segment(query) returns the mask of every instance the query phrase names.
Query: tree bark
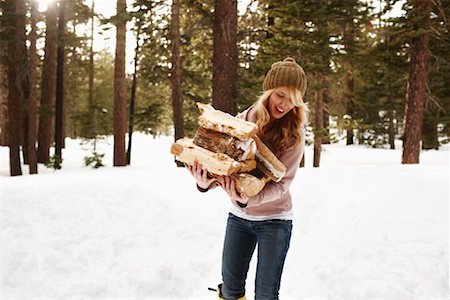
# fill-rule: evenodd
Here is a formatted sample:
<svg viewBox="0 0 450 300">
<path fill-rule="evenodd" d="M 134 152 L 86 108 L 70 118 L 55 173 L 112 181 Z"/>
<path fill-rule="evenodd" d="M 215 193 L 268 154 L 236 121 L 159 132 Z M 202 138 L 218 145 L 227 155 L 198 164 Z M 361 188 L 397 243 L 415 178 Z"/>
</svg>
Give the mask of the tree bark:
<svg viewBox="0 0 450 300">
<path fill-rule="evenodd" d="M 19 13 L 18 9 L 17 0 L 10 0 L 6 2 L 6 13 L 11 17 L 10 20 L 8 34 L 10 38 L 8 42 L 8 81 L 9 85 L 8 106 L 8 114 L 9 143 L 10 153 L 9 151 L 10 169 L 10 176 L 22 175 L 20 156 L 20 136 L 21 105 L 21 101 L 23 94 L 20 76 L 20 70 L 21 56 L 16 54 L 21 51 L 20 38 L 23 28 L 20 28 L 20 21 L 18 17 Z"/>
<path fill-rule="evenodd" d="M 126 130 L 126 114 L 125 91 L 125 60 L 126 38 L 125 34 L 126 32 L 126 22 L 125 18 L 126 8 L 126 0 L 117 0 L 117 17 L 118 17 L 116 26 L 117 28 L 116 40 L 114 86 L 114 166 L 126 166 L 125 138 Z"/>
<path fill-rule="evenodd" d="M 37 154 L 38 162 L 45 163 L 49 161 L 49 150 L 52 144 L 53 130 L 53 112 L 55 100 L 56 84 L 56 78 L 57 32 L 57 1 L 49 1 L 48 8 L 46 14 L 46 25 L 45 60 L 44 58 L 41 91 L 41 99 L 39 113 L 38 140 L 38 150 Z"/>
<path fill-rule="evenodd" d="M 37 31 L 36 23 L 37 17 L 37 2 L 33 0 L 31 2 L 31 30 L 29 38 L 30 42 L 29 55 L 30 62 L 29 79 L 29 89 L 28 112 L 28 149 L 29 171 L 30 174 L 38 174 L 36 143 L 37 139 L 37 104 L 36 93 L 37 73 L 36 75 L 37 67 L 37 61 L 38 59 L 36 51 Z"/>
<path fill-rule="evenodd" d="M 136 100 L 137 78 L 138 61 L 139 51 L 139 41 L 140 37 L 141 23 L 138 24 L 136 38 L 136 42 L 134 62 L 134 69 L 132 85 L 131 94 L 129 114 L 128 135 L 127 159 L 127 164 L 130 165 L 131 161 L 132 138 L 134 126 L 135 104 Z"/>
<path fill-rule="evenodd" d="M 323 90 L 321 89 L 316 92 L 315 111 L 315 121 L 314 144 L 314 148 L 313 167 L 319 167 L 320 165 L 321 149 L 322 140 L 323 122 Z"/>
<path fill-rule="evenodd" d="M 395 117 L 395 113 L 393 109 L 391 109 L 388 111 L 389 123 L 389 139 L 390 149 L 395 149 L 395 126 L 394 121 Z M 388 92 L 389 94 L 391 93 L 389 92 Z M 392 99 L 389 100 L 392 101 Z"/>
<path fill-rule="evenodd" d="M 346 144 L 350 145 L 354 144 L 353 121 L 354 115 L 354 90 L 353 67 L 353 62 L 351 57 L 353 50 L 351 46 L 353 42 L 354 38 L 354 27 L 353 22 L 346 24 L 345 37 L 346 42 L 345 43 L 345 49 L 348 54 L 347 69 L 347 79 L 346 77 L 347 84 L 347 88 L 346 92 L 347 98 L 347 113 L 350 117 L 349 128 L 347 128 L 347 137 Z"/>
<path fill-rule="evenodd" d="M 8 110 L 7 112 L 8 102 L 8 98 L 6 90 L 6 85 L 4 84 L 6 79 L 6 69 L 3 63 L 0 61 L 0 146 L 8 146 L 8 137 L 7 118 Z M 0 47 L 0 55 L 5 55 L 6 51 L 4 45 L 7 43 L 1 43 Z"/>
<path fill-rule="evenodd" d="M 16 54 L 19 60 L 19 78 L 21 82 L 22 88 L 21 107 L 20 105 L 21 113 L 21 129 L 20 133 L 21 137 L 20 141 L 22 152 L 23 160 L 24 164 L 28 164 L 28 114 L 26 113 L 26 109 L 28 105 L 29 93 L 29 63 L 26 42 L 27 44 L 26 25 L 26 15 L 27 9 L 23 0 L 16 2 L 18 12 L 17 19 L 18 23 L 17 25 L 20 29 L 19 39 L 20 49 Z"/>
<path fill-rule="evenodd" d="M 61 169 L 62 157 L 62 151 L 64 139 L 64 131 L 63 127 L 64 113 L 64 88 L 64 73 L 65 55 L 64 46 L 65 24 L 65 0 L 59 0 L 58 21 L 58 35 L 57 58 L 57 66 L 56 89 L 55 123 L 55 154 L 54 169 Z"/>
<path fill-rule="evenodd" d="M 213 106 L 217 109 L 227 112 L 234 115 L 236 111 L 235 103 L 236 91 L 236 85 L 235 85 L 237 69 L 237 0 L 216 0 L 215 5 L 214 20 L 213 37 L 214 41 L 212 65 L 213 77 Z"/>
<path fill-rule="evenodd" d="M 180 25 L 179 20 L 180 0 L 173 0 L 172 4 L 172 8 L 171 39 L 171 52 L 172 50 L 171 62 L 172 66 L 171 71 L 172 104 L 173 111 L 173 115 L 175 134 L 175 141 L 183 137 L 184 137 L 184 127 L 183 104 L 181 86 L 181 69 L 180 46 Z"/>
<path fill-rule="evenodd" d="M 88 91 L 88 104 L 89 118 L 92 125 L 88 134 L 88 138 L 96 138 L 96 126 L 97 128 L 96 119 L 96 111 L 94 101 L 94 52 L 93 48 L 94 38 L 94 30 L 95 26 L 94 22 L 95 14 L 95 0 L 93 0 L 91 10 L 91 34 L 90 41 L 89 64 L 89 68 Z"/>
<path fill-rule="evenodd" d="M 405 124 L 403 140 L 402 164 L 419 164 L 420 144 L 422 133 L 423 116 L 425 100 L 425 87 L 427 76 L 427 67 L 428 53 L 429 35 L 427 30 L 419 36 L 413 38 L 410 53 L 410 61 L 409 78 L 407 86 L 405 114 Z M 430 21 L 431 0 L 415 0 L 414 9 L 421 21 L 420 24 L 415 24 L 416 30 L 421 29 L 428 30 Z"/>
</svg>

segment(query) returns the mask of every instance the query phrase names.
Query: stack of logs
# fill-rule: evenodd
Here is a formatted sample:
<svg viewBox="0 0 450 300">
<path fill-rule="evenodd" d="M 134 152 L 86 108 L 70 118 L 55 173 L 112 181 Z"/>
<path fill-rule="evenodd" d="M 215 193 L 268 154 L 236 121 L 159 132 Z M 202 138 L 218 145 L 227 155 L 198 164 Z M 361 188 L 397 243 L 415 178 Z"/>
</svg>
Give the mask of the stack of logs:
<svg viewBox="0 0 450 300">
<path fill-rule="evenodd" d="M 177 160 L 192 166 L 196 160 L 208 171 L 208 176 L 229 176 L 235 180 L 237 191 L 250 197 L 258 194 L 269 181 L 279 182 L 285 174 L 286 168 L 262 141 L 256 135 L 258 128 L 256 124 L 237 118 L 218 110 L 209 105 L 196 103 L 201 113 L 198 119 L 199 127 L 196 132 L 194 139 L 186 138 L 177 140 L 171 147 L 171 153 L 175 155 Z"/>
</svg>

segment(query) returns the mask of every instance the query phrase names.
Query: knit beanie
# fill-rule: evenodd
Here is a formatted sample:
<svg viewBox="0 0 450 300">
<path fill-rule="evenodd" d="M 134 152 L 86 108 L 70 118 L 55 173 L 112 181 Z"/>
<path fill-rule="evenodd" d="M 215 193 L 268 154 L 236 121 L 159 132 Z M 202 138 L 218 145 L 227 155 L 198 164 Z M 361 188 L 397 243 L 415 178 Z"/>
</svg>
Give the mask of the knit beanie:
<svg viewBox="0 0 450 300">
<path fill-rule="evenodd" d="M 286 57 L 281 63 L 281 61 L 273 63 L 270 70 L 266 74 L 263 84 L 263 90 L 266 91 L 278 87 L 285 86 L 294 87 L 300 90 L 303 97 L 305 95 L 307 82 L 306 75 L 302 67 L 291 57 Z"/>
</svg>

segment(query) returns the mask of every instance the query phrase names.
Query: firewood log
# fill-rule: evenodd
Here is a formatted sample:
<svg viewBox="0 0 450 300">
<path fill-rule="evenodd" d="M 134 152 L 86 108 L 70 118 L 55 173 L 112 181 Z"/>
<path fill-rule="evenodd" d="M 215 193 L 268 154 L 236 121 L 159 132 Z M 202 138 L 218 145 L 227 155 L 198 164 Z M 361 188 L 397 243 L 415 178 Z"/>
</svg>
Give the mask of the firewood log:
<svg viewBox="0 0 450 300">
<path fill-rule="evenodd" d="M 171 148 L 171 153 L 175 155 L 177 160 L 178 160 L 189 165 L 193 165 L 195 161 L 204 165 L 207 171 L 213 174 L 225 176 L 228 176 L 234 173 L 250 171 L 256 167 L 256 161 L 252 160 L 248 160 L 243 162 L 238 162 L 227 155 L 222 153 L 216 153 L 198 146 L 194 144 L 192 139 L 184 138 L 176 141 Z"/>
<path fill-rule="evenodd" d="M 224 133 L 230 136 L 235 137 L 242 141 L 247 141 L 251 136 L 257 132 L 258 128 L 256 124 L 234 117 L 227 113 L 214 109 L 211 105 L 207 105 L 202 103 L 197 103 L 198 108 L 202 113 L 198 118 L 198 122 L 199 126 L 215 131 Z"/>
<path fill-rule="evenodd" d="M 256 155 L 257 161 L 257 168 L 272 180 L 278 183 L 282 179 L 286 172 L 286 168 L 283 164 L 272 152 L 255 134 L 253 137 L 256 143 L 257 147 Z"/>
<path fill-rule="evenodd" d="M 193 141 L 196 145 L 209 150 L 216 153 L 222 153 L 226 154 L 234 159 L 238 161 L 253 160 L 255 156 L 256 144 L 252 137 L 245 141 L 241 141 L 234 137 L 228 135 L 224 133 L 218 132 L 208 129 L 201 127 L 200 126 L 197 130 Z"/>
<path fill-rule="evenodd" d="M 232 173 L 231 178 L 235 180 L 236 184 L 236 190 L 241 193 L 245 194 L 246 196 L 251 197 L 257 195 L 264 187 L 266 183 L 266 181 L 262 179 L 258 179 L 258 178 L 250 174 L 246 173 L 239 173 L 237 174 L 233 174 Z"/>
</svg>

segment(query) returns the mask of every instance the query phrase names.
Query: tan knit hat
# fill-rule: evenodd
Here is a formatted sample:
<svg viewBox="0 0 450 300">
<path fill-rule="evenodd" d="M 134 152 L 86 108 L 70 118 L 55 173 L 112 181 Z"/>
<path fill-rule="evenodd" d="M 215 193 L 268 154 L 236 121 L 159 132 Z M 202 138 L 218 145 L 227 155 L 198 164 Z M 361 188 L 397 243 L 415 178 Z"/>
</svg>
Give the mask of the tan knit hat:
<svg viewBox="0 0 450 300">
<path fill-rule="evenodd" d="M 281 63 L 281 61 L 273 63 L 270 70 L 266 74 L 263 84 L 263 90 L 266 91 L 277 87 L 286 86 L 295 87 L 301 91 L 303 97 L 306 91 L 307 82 L 306 75 L 302 67 L 291 57 L 286 57 Z"/>
</svg>

